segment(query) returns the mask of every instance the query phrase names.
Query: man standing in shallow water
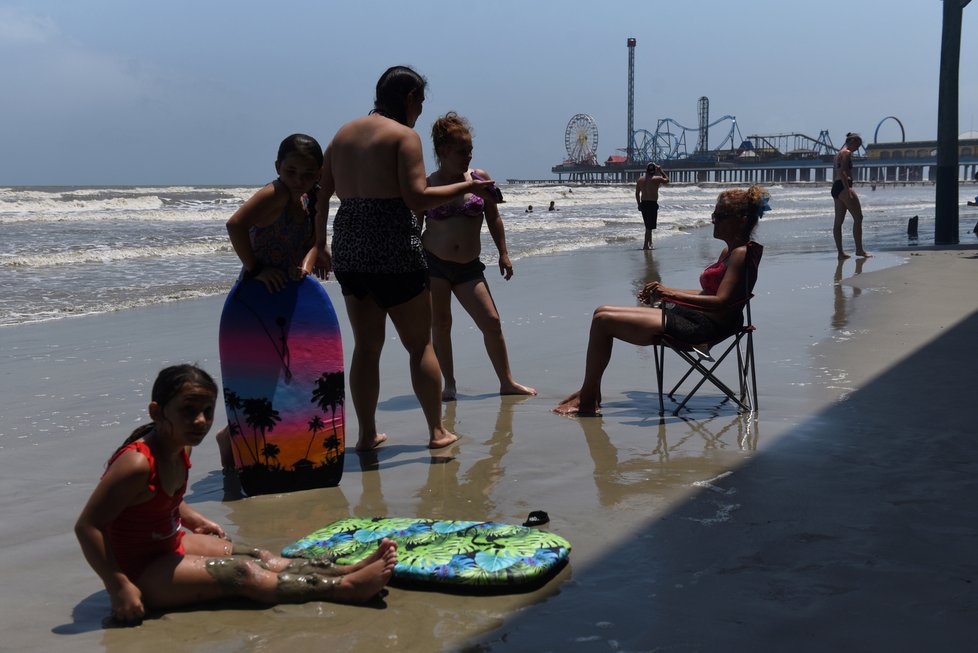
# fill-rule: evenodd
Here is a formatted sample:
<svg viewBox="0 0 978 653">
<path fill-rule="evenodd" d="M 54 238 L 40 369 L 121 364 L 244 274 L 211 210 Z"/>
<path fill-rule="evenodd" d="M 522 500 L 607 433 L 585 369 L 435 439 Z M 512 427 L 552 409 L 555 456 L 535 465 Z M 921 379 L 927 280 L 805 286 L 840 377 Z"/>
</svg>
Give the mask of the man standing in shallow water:
<svg viewBox="0 0 978 653">
<path fill-rule="evenodd" d="M 857 257 L 867 257 L 872 256 L 863 248 L 862 237 L 862 223 L 863 217 L 860 201 L 853 187 L 852 166 L 851 154 L 862 145 L 862 139 L 857 133 L 847 133 L 845 145 L 840 149 L 835 158 L 833 172 L 833 183 L 831 191 L 835 209 L 835 219 L 833 229 L 834 238 L 840 260 L 850 257 L 844 252 L 842 244 L 842 225 L 847 211 L 853 216 L 853 236 L 855 244 L 855 249 Z"/>
<path fill-rule="evenodd" d="M 658 197 L 659 187 L 664 184 L 669 184 L 669 177 L 662 168 L 654 163 L 649 163 L 645 174 L 638 179 L 635 195 L 639 210 L 642 214 L 645 227 L 645 237 L 643 250 L 653 250 L 652 239 L 652 230 L 657 228 Z"/>
</svg>

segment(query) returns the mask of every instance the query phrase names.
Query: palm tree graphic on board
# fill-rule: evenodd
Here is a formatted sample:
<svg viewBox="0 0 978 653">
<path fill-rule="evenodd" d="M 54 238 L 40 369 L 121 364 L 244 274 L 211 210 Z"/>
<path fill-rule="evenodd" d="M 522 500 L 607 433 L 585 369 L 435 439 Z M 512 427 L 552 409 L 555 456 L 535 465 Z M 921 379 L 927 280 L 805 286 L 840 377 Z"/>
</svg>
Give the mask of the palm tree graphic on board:
<svg viewBox="0 0 978 653">
<path fill-rule="evenodd" d="M 241 433 L 240 426 L 240 417 L 238 412 L 242 407 L 241 399 L 237 393 L 225 386 L 223 389 L 226 406 L 230 413 L 229 426 L 229 434 L 237 452 L 239 460 L 245 460 L 241 455 L 240 444 L 243 442 L 249 458 L 255 462 L 258 460 L 257 451 L 253 451 L 249 445 L 247 438 L 240 438 L 234 437 Z"/>
<path fill-rule="evenodd" d="M 306 452 L 302 460 L 298 461 L 296 465 L 303 461 L 306 464 L 311 464 L 309 457 L 312 445 L 318 432 L 325 428 L 325 424 L 319 415 L 315 415 L 308 423 L 308 430 L 313 434 L 309 441 Z"/>
<path fill-rule="evenodd" d="M 327 450 L 327 458 L 330 445 L 338 451 L 339 443 L 336 427 L 336 409 L 343 407 L 345 395 L 345 383 L 343 371 L 323 373 L 316 381 L 316 386 L 312 394 L 311 402 L 316 403 L 324 413 L 329 410 L 333 435 L 325 440 L 323 445 Z"/>
<path fill-rule="evenodd" d="M 269 456 L 267 449 L 266 433 L 273 430 L 276 423 L 281 421 L 281 417 L 278 411 L 274 409 L 271 403 L 267 398 L 248 398 L 243 401 L 243 411 L 246 417 L 246 422 L 253 428 L 255 451 L 260 451 L 265 457 L 265 466 L 269 466 Z M 259 434 L 261 439 L 261 446 L 259 446 Z"/>
</svg>

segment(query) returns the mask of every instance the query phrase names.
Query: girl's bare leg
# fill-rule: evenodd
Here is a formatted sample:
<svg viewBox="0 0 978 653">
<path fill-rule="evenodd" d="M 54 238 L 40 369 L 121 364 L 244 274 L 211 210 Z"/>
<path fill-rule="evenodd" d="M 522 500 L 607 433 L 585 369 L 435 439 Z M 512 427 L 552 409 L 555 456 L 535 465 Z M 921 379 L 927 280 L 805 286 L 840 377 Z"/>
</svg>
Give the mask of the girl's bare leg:
<svg viewBox="0 0 978 653">
<path fill-rule="evenodd" d="M 453 350 L 451 336 L 452 322 L 451 305 L 452 289 L 450 284 L 444 279 L 432 277 L 430 283 L 432 310 L 432 337 L 433 345 L 443 378 L 442 401 L 455 401 L 457 392 L 453 360 Z"/>
<path fill-rule="evenodd" d="M 152 608 L 176 607 L 227 597 L 243 597 L 267 604 L 294 603 L 317 600 L 353 603 L 369 601 L 388 583 L 397 561 L 396 545 L 388 543 L 378 547 L 378 552 L 356 569 L 344 575 L 334 576 L 314 572 L 292 573 L 288 569 L 279 572 L 269 569 L 258 559 L 250 555 L 207 556 L 189 553 L 183 556 L 171 555 L 158 560 L 144 572 L 136 582 L 142 593 L 144 602 Z M 200 550 L 200 543 L 191 543 L 192 548 Z"/>
<path fill-rule="evenodd" d="M 519 383 L 514 380 L 511 372 L 505 340 L 501 328 L 501 321 L 487 284 L 483 278 L 455 286 L 454 291 L 460 303 L 471 317 L 482 333 L 486 350 L 500 383 L 500 395 L 536 395 L 537 391 L 533 388 Z"/>
</svg>

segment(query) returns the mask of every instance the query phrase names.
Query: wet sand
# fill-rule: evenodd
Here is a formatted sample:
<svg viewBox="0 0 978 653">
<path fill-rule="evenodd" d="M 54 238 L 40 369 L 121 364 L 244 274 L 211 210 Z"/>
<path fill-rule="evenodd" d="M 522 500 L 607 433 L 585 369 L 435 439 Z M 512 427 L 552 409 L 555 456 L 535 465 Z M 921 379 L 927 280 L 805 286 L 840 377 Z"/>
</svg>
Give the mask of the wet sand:
<svg viewBox="0 0 978 653">
<path fill-rule="evenodd" d="M 605 249 L 516 262 L 516 276 L 509 283 L 490 277 L 517 378 L 541 391 L 535 398 L 500 397 L 477 330 L 460 310 L 456 312 L 455 347 L 460 399 L 446 406 L 446 421 L 463 439 L 445 455 L 426 451 L 422 416 L 409 386 L 406 357 L 392 330 L 384 356 L 379 423 L 392 439 L 373 456 L 348 455 L 340 487 L 224 502 L 216 446 L 211 438 L 194 452 L 188 499 L 199 511 L 220 521 L 236 540 L 275 549 L 335 519 L 351 515 L 420 516 L 522 522 L 530 510 L 545 509 L 553 521 L 546 527 L 572 540 L 571 564 L 546 586 L 529 594 L 481 597 L 393 589 L 381 605 L 363 608 L 321 603 L 273 608 L 228 604 L 155 616 L 136 629 L 102 629 L 109 598 L 77 548 L 71 527 L 111 451 L 144 417 L 152 377 L 166 364 L 190 359 L 218 374 L 217 327 L 222 297 L 4 330 L 0 369 L 5 389 L 0 434 L 0 500 L 5 518 L 0 534 L 4 608 L 0 621 L 0 649 L 156 651 L 164 641 L 172 651 L 284 651 L 327 643 L 331 651 L 510 650 L 514 651 L 926 649 L 961 650 L 974 639 L 978 465 L 970 407 L 976 361 L 978 249 L 968 246 L 942 251 L 921 247 L 837 265 L 830 242 L 804 247 L 790 241 L 789 228 L 772 222 L 757 238 L 767 245 L 755 305 L 761 409 L 755 421 L 738 415 L 706 391 L 681 418 L 659 419 L 651 351 L 618 343 L 605 381 L 603 418 L 577 419 L 554 416 L 548 410 L 579 383 L 590 312 L 600 303 L 629 304 L 644 278 L 659 275 L 666 283 L 695 288 L 697 274 L 721 249 L 704 230 L 674 240 L 653 252 Z M 342 314 L 345 343 L 353 342 Z"/>
</svg>

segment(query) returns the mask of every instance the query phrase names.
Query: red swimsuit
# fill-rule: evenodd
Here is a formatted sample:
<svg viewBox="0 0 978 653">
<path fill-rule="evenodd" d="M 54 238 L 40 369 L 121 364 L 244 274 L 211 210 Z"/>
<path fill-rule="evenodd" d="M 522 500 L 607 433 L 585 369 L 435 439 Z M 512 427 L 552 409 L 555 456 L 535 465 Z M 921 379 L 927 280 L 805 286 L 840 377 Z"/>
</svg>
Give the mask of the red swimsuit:
<svg viewBox="0 0 978 653">
<path fill-rule="evenodd" d="M 143 503 L 127 507 L 108 527 L 108 536 L 113 555 L 123 571 L 132 581 L 136 581 L 143 572 L 155 559 L 171 553 L 184 554 L 182 524 L 179 511 L 187 485 L 187 471 L 191 466 L 189 457 L 184 450 L 183 457 L 185 467 L 183 483 L 171 497 L 162 490 L 155 458 L 149 446 L 143 441 L 136 441 L 125 446 L 110 459 L 109 467 L 126 451 L 136 450 L 147 458 L 150 465 L 150 472 L 146 487 L 155 494 L 151 499 Z"/>
</svg>

